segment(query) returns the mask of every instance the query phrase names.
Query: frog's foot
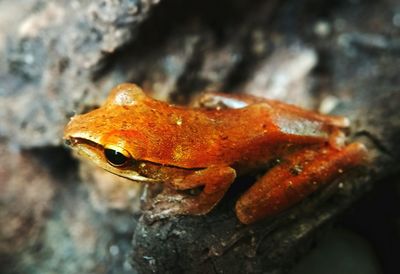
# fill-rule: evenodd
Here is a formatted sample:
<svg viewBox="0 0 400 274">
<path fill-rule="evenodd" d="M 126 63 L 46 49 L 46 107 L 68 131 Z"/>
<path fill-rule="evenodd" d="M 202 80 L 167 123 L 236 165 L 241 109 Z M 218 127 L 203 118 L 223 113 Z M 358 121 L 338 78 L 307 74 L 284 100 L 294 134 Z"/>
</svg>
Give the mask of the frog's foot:
<svg viewBox="0 0 400 274">
<path fill-rule="evenodd" d="M 215 166 L 200 170 L 194 172 L 180 181 L 174 181 L 168 184 L 163 192 L 155 198 L 149 217 L 159 219 L 175 215 L 202 215 L 208 213 L 221 199 L 231 184 L 234 180 L 236 176 L 235 170 L 229 167 L 219 167 Z M 201 192 L 196 194 L 189 193 L 189 190 L 202 187 Z"/>
<path fill-rule="evenodd" d="M 247 224 L 278 213 L 298 202 L 325 184 L 330 182 L 344 172 L 365 161 L 366 155 L 366 150 L 363 144 L 357 143 L 353 143 L 339 150 L 329 145 L 320 147 L 308 148 L 298 151 L 284 159 L 282 163 L 274 167 L 270 170 L 262 177 L 244 194 L 240 198 L 236 204 L 236 213 L 241 222 Z"/>
</svg>

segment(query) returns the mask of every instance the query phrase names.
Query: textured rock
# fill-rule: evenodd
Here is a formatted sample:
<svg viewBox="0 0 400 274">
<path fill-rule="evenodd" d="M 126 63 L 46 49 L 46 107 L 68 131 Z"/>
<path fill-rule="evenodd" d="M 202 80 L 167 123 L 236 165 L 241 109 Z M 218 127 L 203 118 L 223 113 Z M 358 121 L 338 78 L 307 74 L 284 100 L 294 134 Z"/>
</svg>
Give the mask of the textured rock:
<svg viewBox="0 0 400 274">
<path fill-rule="evenodd" d="M 0 180 L 1 184 L 0 201 L 0 206 L 3 210 L 0 211 L 0 220 L 2 224 L 0 231 L 0 251 L 1 257 L 20 252 L 34 243 L 37 239 L 46 222 L 46 214 L 49 213 L 51 201 L 54 195 L 54 186 L 51 178 L 44 167 L 30 155 L 26 153 L 22 153 L 8 148 L 3 142 L 0 146 L 0 161 L 2 164 L 0 168 Z"/>
<path fill-rule="evenodd" d="M 3 121 L 0 126 L 0 135 L 8 137 L 13 136 L 12 141 L 22 147 L 41 146 L 59 144 L 63 126 L 74 111 L 81 111 L 85 105 L 92 105 L 100 102 L 103 95 L 98 94 L 97 86 L 91 81 L 105 65 L 108 57 L 132 40 L 141 22 L 147 17 L 150 10 L 155 5 L 154 1 L 122 1 L 106 0 L 102 1 L 71 1 L 33 2 L 31 8 L 25 11 L 26 16 L 9 34 L 7 46 L 3 48 L 3 54 L 7 55 L 8 73 L 1 76 L 4 80 L 0 93 L 1 97 L 0 106 L 0 116 Z M 103 79 L 102 86 L 103 92 L 120 80 L 109 78 L 109 83 Z"/>
</svg>

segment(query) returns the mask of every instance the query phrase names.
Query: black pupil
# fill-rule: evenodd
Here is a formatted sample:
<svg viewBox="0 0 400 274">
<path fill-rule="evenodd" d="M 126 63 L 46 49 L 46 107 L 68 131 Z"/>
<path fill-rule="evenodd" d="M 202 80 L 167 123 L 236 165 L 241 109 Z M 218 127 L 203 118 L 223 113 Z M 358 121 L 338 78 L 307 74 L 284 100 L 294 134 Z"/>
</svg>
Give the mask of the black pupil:
<svg viewBox="0 0 400 274">
<path fill-rule="evenodd" d="M 111 164 L 115 166 L 120 166 L 126 163 L 128 159 L 128 158 L 121 153 L 115 150 L 111 149 L 105 149 L 104 152 L 106 158 L 109 162 Z"/>
</svg>

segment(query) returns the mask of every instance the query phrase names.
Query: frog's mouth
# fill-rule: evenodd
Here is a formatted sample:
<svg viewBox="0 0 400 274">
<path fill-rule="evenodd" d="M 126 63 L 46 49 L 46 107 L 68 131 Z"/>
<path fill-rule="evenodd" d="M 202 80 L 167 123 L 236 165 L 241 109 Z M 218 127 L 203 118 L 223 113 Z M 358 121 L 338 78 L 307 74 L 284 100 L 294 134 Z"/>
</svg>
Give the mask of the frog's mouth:
<svg viewBox="0 0 400 274">
<path fill-rule="evenodd" d="M 109 164 L 106 159 L 104 155 L 104 147 L 101 145 L 95 142 L 85 138 L 68 136 L 64 139 L 64 143 L 71 148 L 79 156 L 88 159 L 92 162 L 104 169 L 114 174 L 134 181 L 143 182 L 147 182 L 151 183 L 155 182 L 159 182 L 159 180 L 154 179 L 146 177 L 141 175 L 136 171 L 130 168 L 129 166 L 125 167 L 115 167 Z"/>
</svg>

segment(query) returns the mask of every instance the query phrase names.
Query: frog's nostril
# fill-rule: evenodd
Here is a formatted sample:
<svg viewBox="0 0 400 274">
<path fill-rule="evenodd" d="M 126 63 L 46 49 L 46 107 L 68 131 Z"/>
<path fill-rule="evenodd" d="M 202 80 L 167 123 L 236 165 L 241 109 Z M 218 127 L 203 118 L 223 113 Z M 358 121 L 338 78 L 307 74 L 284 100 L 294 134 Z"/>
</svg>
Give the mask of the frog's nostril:
<svg viewBox="0 0 400 274">
<path fill-rule="evenodd" d="M 69 146 L 73 145 L 72 144 L 72 141 L 69 139 L 65 139 L 64 141 L 64 145 Z"/>
</svg>

